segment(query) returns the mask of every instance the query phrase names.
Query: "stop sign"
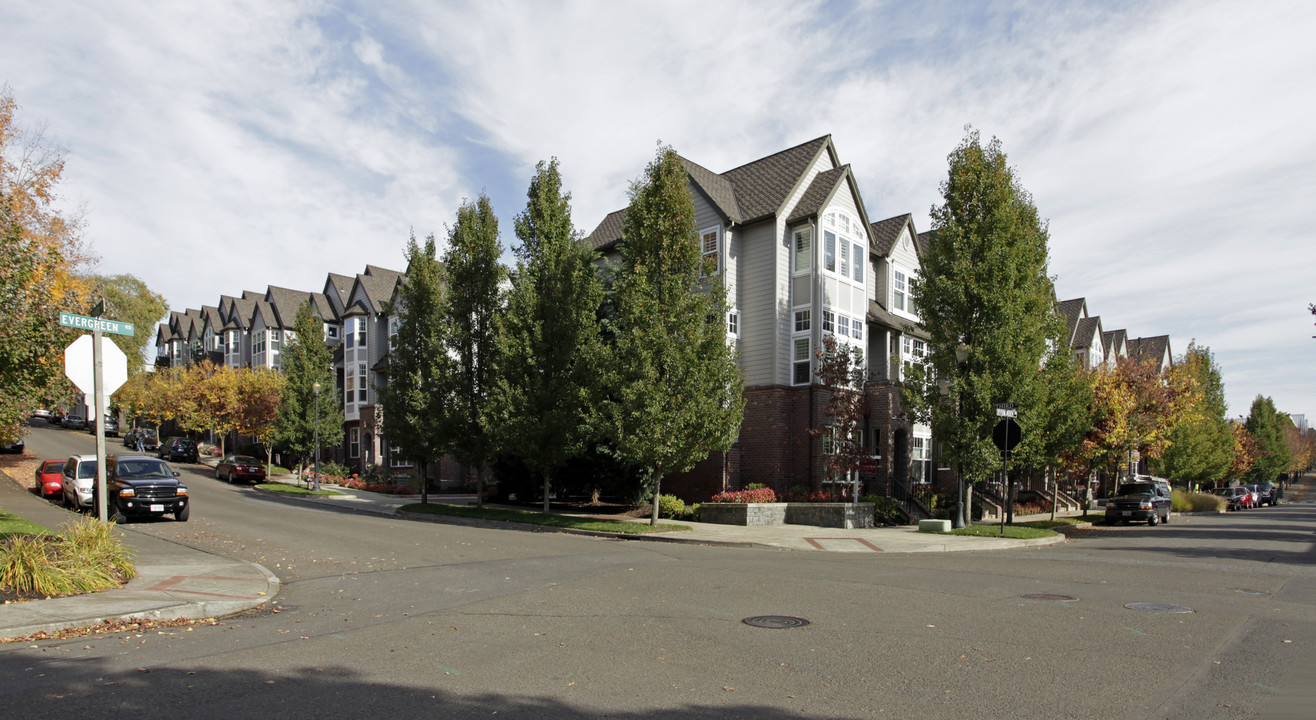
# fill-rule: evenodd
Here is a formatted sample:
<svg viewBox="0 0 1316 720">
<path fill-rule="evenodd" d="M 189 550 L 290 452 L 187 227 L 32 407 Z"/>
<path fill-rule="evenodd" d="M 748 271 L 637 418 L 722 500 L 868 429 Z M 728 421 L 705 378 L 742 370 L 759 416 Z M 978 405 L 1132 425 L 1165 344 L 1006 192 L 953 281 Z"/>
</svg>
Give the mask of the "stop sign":
<svg viewBox="0 0 1316 720">
<path fill-rule="evenodd" d="M 86 395 L 91 396 L 94 390 L 93 339 L 91 335 L 82 335 L 65 349 L 65 375 Z M 108 408 L 108 397 L 127 381 L 127 357 L 110 338 L 101 336 L 102 383 L 102 393 L 106 401 L 103 406 Z M 95 413 L 95 403 L 93 398 L 89 405 Z"/>
</svg>

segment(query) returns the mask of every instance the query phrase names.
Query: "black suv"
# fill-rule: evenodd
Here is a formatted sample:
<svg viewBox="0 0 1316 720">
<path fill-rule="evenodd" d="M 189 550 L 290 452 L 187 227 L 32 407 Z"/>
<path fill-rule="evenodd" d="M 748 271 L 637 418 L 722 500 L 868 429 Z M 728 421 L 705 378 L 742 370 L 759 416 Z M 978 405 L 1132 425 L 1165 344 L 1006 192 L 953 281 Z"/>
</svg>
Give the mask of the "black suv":
<svg viewBox="0 0 1316 720">
<path fill-rule="evenodd" d="M 1169 522 L 1172 503 L 1169 488 L 1161 482 L 1134 482 L 1121 484 L 1116 495 L 1106 503 L 1105 523 L 1112 525 L 1122 522 L 1145 521 L 1151 526 L 1155 526 L 1162 522 Z"/>
<path fill-rule="evenodd" d="M 1247 487 L 1255 493 L 1257 506 L 1267 505 L 1272 506 L 1278 504 L 1279 494 L 1278 488 L 1274 484 L 1267 482 L 1260 482 L 1262 483 L 1250 484 Z"/>
<path fill-rule="evenodd" d="M 198 462 L 198 451 L 196 443 L 192 440 L 184 437 L 172 437 L 158 445 L 158 458 L 176 462 L 189 462 L 194 463 Z"/>
<path fill-rule="evenodd" d="M 187 487 L 178 481 L 178 473 L 170 469 L 168 465 L 159 459 L 141 455 L 111 455 L 106 458 L 106 485 L 108 514 L 115 522 L 122 523 L 130 516 L 157 516 L 171 513 L 178 522 L 186 522 L 191 514 Z"/>
</svg>

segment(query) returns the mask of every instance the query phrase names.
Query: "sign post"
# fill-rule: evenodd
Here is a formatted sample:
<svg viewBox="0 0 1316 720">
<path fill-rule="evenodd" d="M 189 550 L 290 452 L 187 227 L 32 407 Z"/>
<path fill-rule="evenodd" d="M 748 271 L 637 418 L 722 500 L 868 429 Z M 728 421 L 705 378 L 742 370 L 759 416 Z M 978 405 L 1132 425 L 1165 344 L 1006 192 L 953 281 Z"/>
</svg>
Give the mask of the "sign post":
<svg viewBox="0 0 1316 720">
<path fill-rule="evenodd" d="M 85 334 L 73 342 L 65 351 L 66 367 L 65 374 L 85 393 L 90 392 L 93 397 L 93 419 L 95 430 L 97 465 L 96 489 L 98 518 L 104 523 L 107 519 L 107 503 L 105 483 L 105 448 L 104 421 L 108 407 L 108 396 L 126 381 L 127 369 L 126 357 L 118 347 L 104 338 L 102 331 L 130 336 L 134 334 L 132 324 L 60 312 L 61 326 L 89 329 L 93 332 L 89 339 Z M 86 355 L 90 349 L 91 378 L 87 378 Z M 111 378 L 108 383 L 105 375 L 107 354 L 110 362 Z M 97 315 L 103 310 L 103 300 L 93 312 Z M 91 348 L 86 348 L 86 340 L 90 340 Z"/>
<path fill-rule="evenodd" d="M 1013 493 L 1008 476 L 1008 464 L 1010 451 L 1017 445 L 1021 438 L 1021 429 L 1016 420 L 1018 403 L 997 403 L 996 408 L 996 415 L 1002 418 L 995 426 L 993 432 L 993 442 L 1001 450 L 1003 458 L 1003 487 L 1002 499 L 1005 506 L 1001 510 L 1001 536 L 1005 534 L 1006 512 L 1006 507 L 1010 507 L 1012 517 L 1013 501 Z"/>
</svg>

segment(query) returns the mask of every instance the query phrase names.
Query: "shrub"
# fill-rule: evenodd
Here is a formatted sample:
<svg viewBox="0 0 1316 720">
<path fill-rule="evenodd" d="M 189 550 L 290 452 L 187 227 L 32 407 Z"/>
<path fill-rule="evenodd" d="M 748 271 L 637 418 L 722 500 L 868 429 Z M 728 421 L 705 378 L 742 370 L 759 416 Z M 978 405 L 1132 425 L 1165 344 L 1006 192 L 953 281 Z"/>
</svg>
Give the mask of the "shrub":
<svg viewBox="0 0 1316 720">
<path fill-rule="evenodd" d="M 322 475 L 329 475 L 341 478 L 351 474 L 346 467 L 334 461 L 320 461 L 319 468 Z"/>
<path fill-rule="evenodd" d="M 658 503 L 659 516 L 662 518 L 674 519 L 682 517 L 685 512 L 685 505 L 684 501 L 675 495 L 664 494 L 659 496 Z"/>
<path fill-rule="evenodd" d="M 701 503 L 694 503 L 687 506 L 684 515 L 682 519 L 693 521 L 700 521 L 700 515 Z"/>
<path fill-rule="evenodd" d="M 58 535 L 13 535 L 0 541 L 0 586 L 11 588 L 22 594 L 36 594 L 52 597 L 99 591 L 113 587 L 137 575 L 131 563 L 131 551 L 111 532 L 112 524 L 103 525 L 94 519 L 88 517 L 67 525 L 68 529 Z"/>
<path fill-rule="evenodd" d="M 860 498 L 861 502 L 874 504 L 874 520 L 880 524 L 898 524 L 903 517 L 900 511 L 900 504 L 895 498 L 870 494 Z"/>
<path fill-rule="evenodd" d="M 737 491 L 727 491 L 714 495 L 710 502 L 721 503 L 767 503 L 778 502 L 775 493 L 771 488 L 748 489 Z"/>
<path fill-rule="evenodd" d="M 825 490 L 818 490 L 810 491 L 805 488 L 799 487 L 794 487 L 787 494 L 785 498 L 786 502 L 848 502 L 850 497 L 845 491 L 836 492 Z"/>
<path fill-rule="evenodd" d="M 745 486 L 744 490 L 760 490 L 767 489 L 767 485 L 763 483 L 750 483 Z"/>
<path fill-rule="evenodd" d="M 1172 510 L 1176 512 L 1207 512 L 1225 510 L 1226 502 L 1224 498 L 1212 494 L 1187 492 L 1176 488 L 1171 491 Z"/>
</svg>

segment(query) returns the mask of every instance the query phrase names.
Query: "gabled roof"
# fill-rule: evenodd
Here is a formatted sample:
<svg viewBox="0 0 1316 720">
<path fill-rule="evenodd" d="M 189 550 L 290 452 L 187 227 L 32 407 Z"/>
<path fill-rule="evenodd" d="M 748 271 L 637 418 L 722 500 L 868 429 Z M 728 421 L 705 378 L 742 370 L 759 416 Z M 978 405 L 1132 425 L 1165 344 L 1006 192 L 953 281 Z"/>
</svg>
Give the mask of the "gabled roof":
<svg viewBox="0 0 1316 720">
<path fill-rule="evenodd" d="M 623 224 L 626 213 L 626 209 L 609 212 L 586 239 L 595 250 L 606 250 L 621 240 Z"/>
<path fill-rule="evenodd" d="M 802 181 L 805 173 L 820 153 L 826 150 L 831 151 L 831 139 L 829 134 L 722 173 L 732 183 L 742 216 L 740 222 L 747 224 L 773 215 L 780 211 L 785 202 Z"/>
<path fill-rule="evenodd" d="M 319 316 L 323 320 L 331 322 L 337 320 L 336 315 L 327 298 L 321 293 L 295 290 L 273 286 L 268 287 L 265 299 L 272 307 L 277 317 L 280 327 L 287 329 L 295 325 L 296 314 L 301 305 L 307 302 L 311 302 L 312 308 Z"/>
<path fill-rule="evenodd" d="M 1128 339 L 1128 356 L 1136 361 L 1153 363 L 1158 371 L 1164 371 L 1170 361 L 1169 335 L 1158 336 L 1133 339 Z"/>
<path fill-rule="evenodd" d="M 374 314 L 382 313 L 384 303 L 391 299 L 394 290 L 398 284 L 402 282 L 403 273 L 374 266 L 367 265 L 365 273 L 357 276 L 352 290 L 347 299 L 348 301 L 355 296 L 357 286 L 361 287 L 369 301 Z"/>
<path fill-rule="evenodd" d="M 1068 300 L 1057 303 L 1057 312 L 1066 320 L 1068 343 L 1073 346 L 1078 328 L 1079 320 L 1087 316 L 1085 298 L 1077 298 Z"/>
<path fill-rule="evenodd" d="M 324 295 L 328 298 L 331 289 L 334 291 L 340 304 L 345 305 L 350 298 L 350 294 L 355 281 L 353 276 L 340 275 L 333 273 L 329 273 L 323 291 Z"/>
<path fill-rule="evenodd" d="M 708 198 L 711 203 L 727 218 L 735 222 L 740 222 L 742 217 L 736 198 L 734 189 L 730 180 L 707 169 L 681 156 L 680 160 L 686 169 L 691 180 Z"/>
<path fill-rule="evenodd" d="M 253 312 L 255 308 L 255 304 L 260 296 L 245 290 L 241 298 L 234 298 L 233 305 L 233 311 L 230 316 L 229 320 L 236 321 L 239 329 L 245 330 L 250 329 Z"/>
<path fill-rule="evenodd" d="M 1099 316 L 1095 316 L 1079 319 L 1073 343 L 1073 347 L 1077 349 L 1090 348 L 1094 339 L 1101 333 L 1101 325 Z"/>
<path fill-rule="evenodd" d="M 1107 360 L 1111 360 L 1111 354 L 1115 352 L 1117 357 L 1120 348 L 1123 348 L 1127 355 L 1127 331 L 1124 329 L 1117 330 L 1107 331 L 1103 333 L 1103 343 L 1106 349 Z"/>
<path fill-rule="evenodd" d="M 894 246 L 904 229 L 908 227 L 912 238 L 919 237 L 912 226 L 912 214 L 907 213 L 870 224 L 870 233 L 872 237 L 871 251 L 880 256 L 886 256 Z"/>
<path fill-rule="evenodd" d="M 862 218 L 866 213 L 848 166 L 839 166 L 829 134 L 797 146 L 751 162 L 720 174 L 711 171 L 685 158 L 680 158 L 694 189 L 707 197 L 709 202 L 732 224 L 747 224 L 775 216 L 805 180 L 806 174 L 822 152 L 828 152 L 835 167 L 818 175 L 792 211 L 791 220 L 801 219 L 817 213 L 841 186 L 842 181 L 848 181 L 853 189 L 857 208 Z M 621 239 L 625 209 L 608 213 L 586 240 L 595 250 L 607 250 Z"/>
<path fill-rule="evenodd" d="M 818 173 L 814 178 L 793 209 L 791 214 L 787 219 L 788 224 L 811 217 L 816 217 L 822 209 L 826 206 L 837 191 L 846 182 L 850 167 L 846 165 Z"/>
<path fill-rule="evenodd" d="M 218 331 L 222 324 L 222 317 L 219 312 L 218 308 L 210 306 L 202 306 L 201 308 L 202 323 L 203 321 L 202 330 L 203 332 L 207 327 L 213 331 Z"/>
</svg>

